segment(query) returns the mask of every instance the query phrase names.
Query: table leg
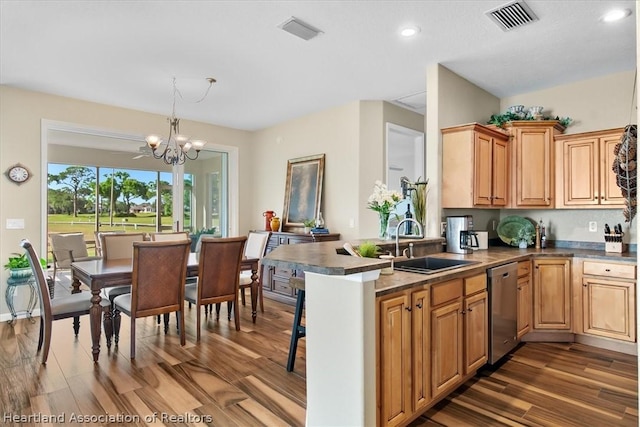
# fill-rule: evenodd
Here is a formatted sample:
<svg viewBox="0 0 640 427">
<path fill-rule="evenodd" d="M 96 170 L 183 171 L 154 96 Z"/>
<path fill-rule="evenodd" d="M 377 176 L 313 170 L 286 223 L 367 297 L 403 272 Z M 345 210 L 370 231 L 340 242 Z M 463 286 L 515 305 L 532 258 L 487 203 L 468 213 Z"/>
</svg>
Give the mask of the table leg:
<svg viewBox="0 0 640 427">
<path fill-rule="evenodd" d="M 13 300 L 15 292 L 15 286 L 7 286 L 5 293 L 5 299 L 7 306 L 9 309 L 11 314 L 11 318 L 8 322 L 9 325 L 13 325 L 17 319 L 17 315 L 15 311 L 15 308 L 13 304 Z"/>
<path fill-rule="evenodd" d="M 92 296 L 91 300 L 92 304 L 90 311 L 90 320 L 92 344 L 93 361 L 97 363 L 100 350 L 101 318 L 102 310 L 100 303 L 101 299 L 100 293 L 100 289 L 95 289 L 91 289 Z"/>
<path fill-rule="evenodd" d="M 81 284 L 78 278 L 74 277 L 73 276 L 72 285 L 72 291 L 71 293 L 73 294 L 81 292 L 80 287 Z"/>
<path fill-rule="evenodd" d="M 259 285 L 257 271 L 257 267 L 253 268 L 252 266 L 252 271 L 251 280 L 252 278 L 251 287 L 251 296 L 252 316 L 252 320 L 254 324 L 256 321 L 257 313 L 258 287 Z"/>
</svg>

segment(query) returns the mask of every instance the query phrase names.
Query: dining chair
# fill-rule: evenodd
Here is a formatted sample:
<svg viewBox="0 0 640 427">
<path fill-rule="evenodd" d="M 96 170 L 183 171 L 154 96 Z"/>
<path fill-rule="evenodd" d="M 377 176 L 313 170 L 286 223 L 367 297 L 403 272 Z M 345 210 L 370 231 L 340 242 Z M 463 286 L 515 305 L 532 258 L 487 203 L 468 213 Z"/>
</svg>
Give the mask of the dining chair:
<svg viewBox="0 0 640 427">
<path fill-rule="evenodd" d="M 241 263 L 247 238 L 245 235 L 240 237 L 218 238 L 206 237 L 201 240 L 198 281 L 197 283 L 187 285 L 185 289 L 185 300 L 196 305 L 197 313 L 197 341 L 200 341 L 201 329 L 201 312 L 200 307 L 216 303 L 216 320 L 219 320 L 220 303 L 227 302 L 228 306 L 228 321 L 232 320 L 230 314 L 233 308 L 236 331 L 240 330 L 239 312 L 237 308 L 237 303 L 239 292 L 239 282 Z"/>
<path fill-rule="evenodd" d="M 94 232 L 95 240 L 95 244 L 96 256 L 101 257 L 103 256 L 102 249 L 102 240 L 101 236 L 107 234 L 117 234 L 126 233 L 123 231 L 96 231 Z"/>
<path fill-rule="evenodd" d="M 105 233 L 100 235 L 102 251 L 104 260 L 129 259 L 133 259 L 133 243 L 144 241 L 145 233 Z M 103 298 L 107 298 L 110 302 L 113 313 L 114 305 L 114 299 L 118 296 L 132 292 L 130 285 L 107 287 L 102 290 Z M 113 335 L 116 346 L 119 341 L 119 324 L 113 322 Z M 104 323 L 107 323 L 106 318 Z"/>
<path fill-rule="evenodd" d="M 151 241 L 172 241 L 185 240 L 190 239 L 188 232 L 160 232 L 150 233 Z"/>
<path fill-rule="evenodd" d="M 180 241 L 146 242 L 133 242 L 133 263 L 131 293 L 120 295 L 114 299 L 114 329 L 120 326 L 121 313 L 125 313 L 130 317 L 131 323 L 130 329 L 131 335 L 130 358 L 135 359 L 135 345 L 136 323 L 137 318 L 177 312 L 181 346 L 185 345 L 184 311 L 185 283 L 190 246 L 190 240 Z"/>
<path fill-rule="evenodd" d="M 267 245 L 272 232 L 262 231 L 251 231 L 248 235 L 244 253 L 245 258 L 255 258 L 262 259 L 266 253 Z M 245 289 L 251 287 L 252 281 L 252 271 L 248 270 L 243 270 L 240 274 L 240 285 L 241 298 L 243 306 L 246 305 Z M 258 290 L 257 290 L 259 299 L 261 312 L 264 313 L 264 304 L 262 288 L 262 270 L 263 268 L 260 262 L 258 273 Z"/>
<path fill-rule="evenodd" d="M 73 261 L 82 261 L 96 259 L 100 257 L 92 257 L 88 255 L 87 244 L 83 233 L 50 233 L 49 238 L 54 268 L 53 275 L 54 281 L 57 277 L 57 271 L 63 269 L 70 269 Z"/>
<path fill-rule="evenodd" d="M 75 321 L 73 325 L 75 336 L 78 337 L 79 327 L 79 316 L 85 315 L 89 314 L 92 303 L 91 301 L 92 295 L 88 292 L 83 292 L 71 294 L 67 296 L 51 299 L 44 271 L 40 263 L 38 255 L 29 240 L 23 239 L 20 244 L 26 253 L 37 285 L 40 303 L 40 327 L 37 351 L 42 350 L 42 364 L 46 364 L 50 348 L 52 333 L 52 322 L 55 320 L 67 319 L 73 317 Z M 110 311 L 110 305 L 108 301 L 102 301 L 101 305 L 103 313 Z M 109 322 L 105 330 L 105 334 L 109 339 L 112 333 Z"/>
</svg>

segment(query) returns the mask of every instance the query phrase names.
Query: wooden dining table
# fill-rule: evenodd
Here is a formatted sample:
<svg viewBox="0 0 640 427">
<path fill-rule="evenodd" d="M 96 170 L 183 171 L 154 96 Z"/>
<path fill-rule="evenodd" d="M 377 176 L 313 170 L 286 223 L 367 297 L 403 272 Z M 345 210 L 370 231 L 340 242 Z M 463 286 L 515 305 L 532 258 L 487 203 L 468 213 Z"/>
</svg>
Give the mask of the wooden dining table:
<svg viewBox="0 0 640 427">
<path fill-rule="evenodd" d="M 105 260 L 100 259 L 85 261 L 78 261 L 71 264 L 73 293 L 80 292 L 80 286 L 82 282 L 89 287 L 92 294 L 90 313 L 90 318 L 92 345 L 93 362 L 97 362 L 100 351 L 101 321 L 102 309 L 100 305 L 101 298 L 101 289 L 109 287 L 131 284 L 133 272 L 132 261 L 128 259 Z M 241 271 L 252 271 L 251 296 L 252 319 L 255 324 L 257 314 L 257 301 L 260 284 L 258 278 L 259 258 L 244 258 L 241 262 Z M 187 277 L 193 277 L 198 275 L 198 256 L 194 253 L 190 253 L 187 268 Z M 106 330 L 107 342 L 110 343 L 112 330 Z"/>
</svg>

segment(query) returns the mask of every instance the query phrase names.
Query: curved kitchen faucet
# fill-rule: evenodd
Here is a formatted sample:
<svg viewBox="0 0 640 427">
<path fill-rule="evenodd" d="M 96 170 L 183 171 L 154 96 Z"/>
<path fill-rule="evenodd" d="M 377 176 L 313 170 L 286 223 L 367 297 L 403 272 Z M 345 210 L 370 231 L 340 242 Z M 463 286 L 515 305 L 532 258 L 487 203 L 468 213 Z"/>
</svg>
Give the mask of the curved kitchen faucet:
<svg viewBox="0 0 640 427">
<path fill-rule="evenodd" d="M 416 219 L 412 218 L 405 218 L 398 222 L 396 227 L 395 244 L 395 256 L 398 257 L 402 255 L 399 248 L 399 232 L 401 225 L 408 221 L 413 222 L 418 225 L 418 236 L 412 237 L 413 238 L 420 239 L 424 238 L 422 226 Z"/>
</svg>

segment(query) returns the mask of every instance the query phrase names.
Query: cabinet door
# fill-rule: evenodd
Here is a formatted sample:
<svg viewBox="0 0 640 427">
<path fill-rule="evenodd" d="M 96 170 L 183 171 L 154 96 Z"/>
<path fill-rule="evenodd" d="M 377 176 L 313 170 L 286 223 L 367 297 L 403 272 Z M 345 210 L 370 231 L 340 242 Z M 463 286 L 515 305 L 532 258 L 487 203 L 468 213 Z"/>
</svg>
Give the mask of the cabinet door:
<svg viewBox="0 0 640 427">
<path fill-rule="evenodd" d="M 552 194 L 554 173 L 553 168 L 553 125 L 537 126 L 516 127 L 512 128 L 515 138 L 514 150 L 516 155 L 515 166 L 515 206 L 534 206 L 547 207 L 552 206 Z"/>
<path fill-rule="evenodd" d="M 533 278 L 534 292 L 534 329 L 555 330 L 569 330 L 571 326 L 571 316 L 570 261 L 564 258 L 543 258 L 534 260 Z"/>
<path fill-rule="evenodd" d="M 636 338 L 635 327 L 636 322 L 635 313 L 635 283 L 595 278 L 583 277 L 583 287 L 584 333 L 634 342 Z"/>
<path fill-rule="evenodd" d="M 413 292 L 411 297 L 412 301 L 412 352 L 413 356 L 412 365 L 412 378 L 413 408 L 414 412 L 430 403 L 431 388 L 430 377 L 430 325 L 429 302 L 428 289 L 424 289 Z"/>
<path fill-rule="evenodd" d="M 454 302 L 432 310 L 431 314 L 432 384 L 432 395 L 435 399 L 441 394 L 448 391 L 459 383 L 463 375 L 463 343 L 462 336 L 463 332 L 461 315 L 462 301 L 458 300 Z"/>
<path fill-rule="evenodd" d="M 487 362 L 488 356 L 488 293 L 485 291 L 465 298 L 463 311 L 464 319 L 464 337 L 465 345 L 464 358 L 465 374 L 473 372 L 477 370 Z"/>
<path fill-rule="evenodd" d="M 492 175 L 492 206 L 506 206 L 508 202 L 509 186 L 510 181 L 509 164 L 509 157 L 508 142 L 505 140 L 494 139 L 492 147 L 493 172 Z"/>
<path fill-rule="evenodd" d="M 381 425 L 400 425 L 411 413 L 411 379 L 410 375 L 411 353 L 411 340 L 409 310 L 411 309 L 409 297 L 405 292 L 399 295 L 395 295 L 380 302 L 379 328 L 380 342 L 379 356 L 380 370 L 380 397 Z"/>
<path fill-rule="evenodd" d="M 474 153 L 475 160 L 474 163 L 474 174 L 473 189 L 474 205 L 483 206 L 490 206 L 492 203 L 492 195 L 493 167 L 492 154 L 493 138 L 477 131 L 475 134 Z"/>
<path fill-rule="evenodd" d="M 600 182 L 598 173 L 599 167 L 598 163 L 599 153 L 598 138 L 586 138 L 582 139 L 569 141 L 562 141 L 563 169 L 563 200 L 559 202 L 566 206 L 579 205 L 599 205 L 599 186 Z"/>
<path fill-rule="evenodd" d="M 600 205 L 624 205 L 624 198 L 621 191 L 616 182 L 616 175 L 612 169 L 613 162 L 615 157 L 614 150 L 615 145 L 620 141 L 622 135 L 619 132 L 611 135 L 600 138 Z"/>
<path fill-rule="evenodd" d="M 518 292 L 517 301 L 517 337 L 520 338 L 530 331 L 531 327 L 532 299 L 531 279 L 529 275 L 518 278 L 517 287 Z"/>
</svg>

